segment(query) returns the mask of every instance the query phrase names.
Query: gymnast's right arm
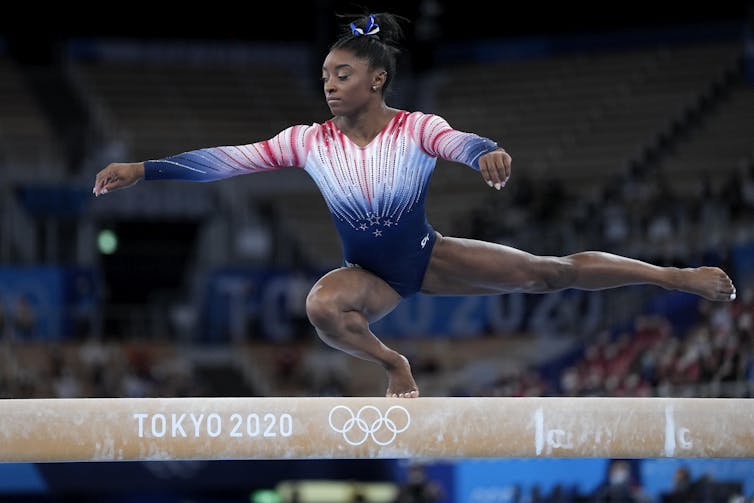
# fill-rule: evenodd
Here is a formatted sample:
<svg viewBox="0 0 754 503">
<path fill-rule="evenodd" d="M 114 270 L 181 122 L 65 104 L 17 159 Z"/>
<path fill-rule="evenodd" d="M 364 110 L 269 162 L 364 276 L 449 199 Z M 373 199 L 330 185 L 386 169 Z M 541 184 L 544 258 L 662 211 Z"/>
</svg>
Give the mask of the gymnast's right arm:
<svg viewBox="0 0 754 503">
<path fill-rule="evenodd" d="M 132 186 L 141 180 L 182 180 L 204 182 L 219 180 L 243 174 L 294 166 L 302 168 L 306 158 L 307 132 L 311 127 L 298 125 L 288 128 L 269 140 L 246 145 L 214 147 L 191 151 L 161 159 L 135 163 L 111 163 L 96 175 L 93 192 L 97 196 Z"/>
</svg>

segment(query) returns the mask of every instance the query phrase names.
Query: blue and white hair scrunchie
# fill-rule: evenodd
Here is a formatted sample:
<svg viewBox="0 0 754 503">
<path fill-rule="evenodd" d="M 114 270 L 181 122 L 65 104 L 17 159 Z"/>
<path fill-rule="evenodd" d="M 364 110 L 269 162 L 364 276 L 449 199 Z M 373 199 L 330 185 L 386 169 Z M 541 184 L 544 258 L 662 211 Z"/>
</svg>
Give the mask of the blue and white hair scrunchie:
<svg viewBox="0 0 754 503">
<path fill-rule="evenodd" d="M 354 36 L 373 35 L 377 34 L 380 30 L 379 25 L 375 22 L 373 14 L 369 14 L 369 19 L 366 25 L 363 29 L 356 27 L 354 23 L 350 23 L 350 27 Z"/>
</svg>

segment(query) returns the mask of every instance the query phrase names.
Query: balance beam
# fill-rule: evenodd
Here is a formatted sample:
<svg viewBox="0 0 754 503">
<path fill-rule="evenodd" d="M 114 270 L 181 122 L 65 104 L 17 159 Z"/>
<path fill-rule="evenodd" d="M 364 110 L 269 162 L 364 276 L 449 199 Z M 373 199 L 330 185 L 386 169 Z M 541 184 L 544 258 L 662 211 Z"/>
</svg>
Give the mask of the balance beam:
<svg viewBox="0 0 754 503">
<path fill-rule="evenodd" d="M 646 458 L 754 458 L 754 399 L 637 398 L 432 398 L 406 399 L 350 398 L 198 398 L 12 399 L 0 400 L 0 462 L 37 462 L 183 460 L 414 458 L 526 458 L 549 457 Z"/>
</svg>

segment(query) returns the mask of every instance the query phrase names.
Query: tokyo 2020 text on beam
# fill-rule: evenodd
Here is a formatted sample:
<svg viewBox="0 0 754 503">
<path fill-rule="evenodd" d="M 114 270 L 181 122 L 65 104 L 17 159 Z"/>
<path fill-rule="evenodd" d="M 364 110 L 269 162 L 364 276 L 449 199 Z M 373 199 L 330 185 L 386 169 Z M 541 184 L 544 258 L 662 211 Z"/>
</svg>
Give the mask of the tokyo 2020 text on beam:
<svg viewBox="0 0 754 503">
<path fill-rule="evenodd" d="M 408 400 L 382 398 L 190 398 L 18 399 L 0 400 L 0 462 L 114 461 L 145 460 L 323 459 L 445 457 L 492 458 L 517 457 L 600 457 L 625 458 L 696 457 L 729 458 L 754 457 L 754 401 L 745 399 L 661 398 L 423 398 Z"/>
</svg>

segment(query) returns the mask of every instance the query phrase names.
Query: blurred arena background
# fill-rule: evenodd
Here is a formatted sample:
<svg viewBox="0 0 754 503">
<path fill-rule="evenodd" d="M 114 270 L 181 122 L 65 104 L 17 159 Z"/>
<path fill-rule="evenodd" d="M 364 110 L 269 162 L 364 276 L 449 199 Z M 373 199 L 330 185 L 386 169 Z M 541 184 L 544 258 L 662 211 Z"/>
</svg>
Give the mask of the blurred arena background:
<svg viewBox="0 0 754 503">
<path fill-rule="evenodd" d="M 205 184 L 157 181 L 95 199 L 90 192 L 95 174 L 110 162 L 147 160 L 206 146 L 244 144 L 268 138 L 289 125 L 329 119 L 319 80 L 321 62 L 337 30 L 333 13 L 358 11 L 358 4 L 322 0 L 238 9 L 230 4 L 159 12 L 143 6 L 79 16 L 55 6 L 46 15 L 70 16 L 55 28 L 42 28 L 20 14 L 0 21 L 0 398 L 188 396 L 369 396 L 382 393 L 384 376 L 380 368 L 331 350 L 319 341 L 305 318 L 304 298 L 318 276 L 341 263 L 340 246 L 324 202 L 306 173 L 291 169 Z M 407 48 L 389 105 L 442 114 L 454 127 L 498 140 L 513 156 L 513 177 L 504 191 L 491 193 L 471 169 L 438 161 L 427 203 L 430 220 L 440 232 L 501 242 L 539 254 L 560 255 L 593 248 L 675 266 L 719 265 L 730 273 L 739 291 L 735 303 L 717 304 L 647 286 L 603 292 L 463 298 L 412 297 L 373 329 L 409 356 L 424 396 L 615 396 L 752 397 L 754 385 L 754 10 L 750 2 L 681 3 L 615 2 L 597 7 L 578 2 L 504 4 L 422 0 L 367 3 L 375 11 L 388 10 L 410 18 Z M 0 465 L 0 501 L 461 501 L 465 502 L 720 501 L 754 497 L 754 460 L 538 460 L 381 462 L 321 460 L 305 462 L 198 462 Z M 439 488 L 436 499 L 397 499 L 399 491 L 425 476 Z M 616 500 L 622 472 L 631 490 Z"/>
</svg>

